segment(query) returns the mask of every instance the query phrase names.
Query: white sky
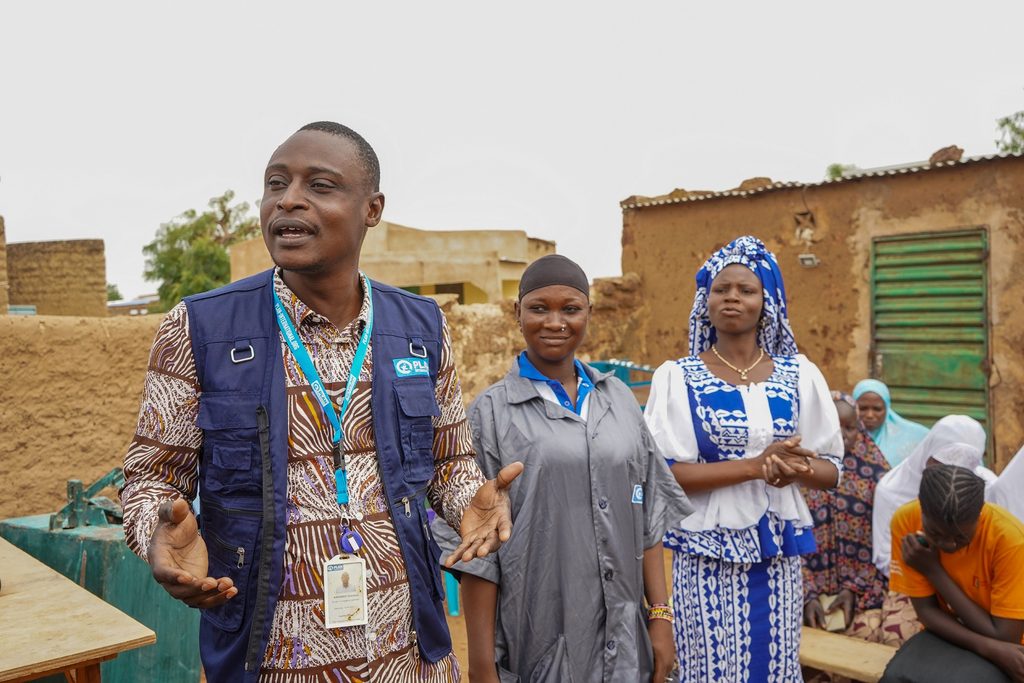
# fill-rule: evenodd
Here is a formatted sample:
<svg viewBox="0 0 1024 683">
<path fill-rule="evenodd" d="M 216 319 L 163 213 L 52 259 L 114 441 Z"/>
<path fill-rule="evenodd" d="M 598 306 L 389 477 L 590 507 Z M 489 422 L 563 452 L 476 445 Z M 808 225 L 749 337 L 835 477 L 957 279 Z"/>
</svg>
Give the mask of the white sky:
<svg viewBox="0 0 1024 683">
<path fill-rule="evenodd" d="M 602 3 L 549 2 L 173 2 L 13 2 L 0 4 L 0 212 L 6 219 L 8 242 L 101 237 L 106 242 L 107 276 L 128 298 L 157 288 L 142 279 L 142 248 L 161 223 L 231 188 L 251 204 L 260 197 L 264 163 L 278 144 L 307 121 L 331 119 L 350 125 L 372 142 L 381 158 L 386 220 L 421 228 L 518 228 L 558 242 L 559 251 L 580 261 L 592 278 L 619 273 L 621 217 L 618 201 L 632 194 L 661 194 L 674 188 L 726 190 L 757 174 L 780 180 L 820 180 L 832 161 L 871 167 L 924 159 L 941 146 L 957 143 L 970 155 L 994 152 L 995 119 L 1024 107 L 1024 51 L 1020 50 L 1024 2 L 972 2 Z"/>
</svg>

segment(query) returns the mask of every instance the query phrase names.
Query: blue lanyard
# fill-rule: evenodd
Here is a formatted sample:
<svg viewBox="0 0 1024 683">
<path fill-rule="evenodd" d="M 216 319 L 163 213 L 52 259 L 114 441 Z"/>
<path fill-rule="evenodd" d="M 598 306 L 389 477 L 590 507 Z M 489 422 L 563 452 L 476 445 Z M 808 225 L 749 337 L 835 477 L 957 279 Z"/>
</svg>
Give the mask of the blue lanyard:
<svg viewBox="0 0 1024 683">
<path fill-rule="evenodd" d="M 366 285 L 366 295 L 369 300 L 367 321 L 361 336 L 352 364 L 344 393 L 340 412 L 336 412 L 310 356 L 300 339 L 292 321 L 285 310 L 275 289 L 273 293 L 275 311 L 279 327 L 287 345 L 298 363 L 302 373 L 309 383 L 313 394 L 333 428 L 332 451 L 338 505 L 349 503 L 346 465 L 342 444 L 343 439 L 342 422 L 357 384 L 368 351 L 373 323 L 373 309 L 370 280 L 360 274 L 360 278 Z"/>
<path fill-rule="evenodd" d="M 574 360 L 575 369 L 579 379 L 577 401 L 573 404 L 561 383 L 542 374 L 530 361 L 525 351 L 518 356 L 518 363 L 521 377 L 532 380 L 545 382 L 551 389 L 562 406 L 581 416 L 583 404 L 589 393 L 593 390 L 593 386 L 580 360 Z"/>
</svg>

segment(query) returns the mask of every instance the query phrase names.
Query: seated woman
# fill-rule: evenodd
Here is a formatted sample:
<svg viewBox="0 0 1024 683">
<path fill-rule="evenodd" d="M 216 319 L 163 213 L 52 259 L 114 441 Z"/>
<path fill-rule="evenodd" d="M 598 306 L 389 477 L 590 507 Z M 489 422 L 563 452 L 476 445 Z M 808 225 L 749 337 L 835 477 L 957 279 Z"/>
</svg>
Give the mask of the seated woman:
<svg viewBox="0 0 1024 683">
<path fill-rule="evenodd" d="M 643 420 L 642 413 L 629 387 L 608 373 L 601 373 L 576 359 L 575 352 L 584 339 L 591 311 L 588 280 L 580 267 L 562 255 L 548 255 L 532 263 L 521 278 L 516 314 L 527 348 L 514 361 L 506 377 L 483 392 L 467 411 L 479 464 L 484 472 L 496 472 L 509 462 L 524 461 L 524 472 L 510 489 L 514 531 L 497 555 L 454 565 L 461 572 L 469 650 L 469 672 L 471 681 L 592 682 L 665 681 L 676 660 L 661 543 L 665 530 L 678 524 L 692 510 L 682 490 L 676 485 Z M 442 544 L 453 548 L 458 541 L 449 527 L 436 526 Z"/>
<path fill-rule="evenodd" d="M 986 492 L 986 497 L 988 501 L 1001 506 L 1016 516 L 1018 520 L 1024 521 L 1024 447 L 1022 447 L 1011 460 L 999 475 L 997 480 L 989 486 Z"/>
<path fill-rule="evenodd" d="M 890 549 L 891 545 L 890 526 L 893 516 L 898 508 L 916 498 L 920 487 L 921 478 L 930 458 L 949 458 L 940 462 L 965 466 L 972 470 L 982 466 L 986 437 L 985 430 L 979 422 L 965 415 L 949 415 L 937 421 L 926 437 L 906 460 L 888 472 L 877 484 L 872 512 L 873 558 L 876 565 L 885 576 L 889 576 Z M 957 443 L 967 445 L 968 449 L 949 451 L 944 447 Z"/>
<path fill-rule="evenodd" d="M 909 595 L 925 631 L 910 639 L 892 659 L 882 679 L 882 683 L 908 683 L 944 681 L 968 681 L 972 683 L 1024 681 L 1024 526 L 1004 509 L 984 501 L 985 481 L 966 468 L 937 464 L 923 471 L 919 499 L 901 507 L 892 519 L 892 589 Z"/>
<path fill-rule="evenodd" d="M 883 382 L 873 379 L 864 379 L 856 385 L 853 392 L 853 397 L 857 404 L 859 416 L 870 435 L 885 456 L 890 465 L 894 467 L 907 458 L 929 431 L 926 427 L 901 416 L 892 408 L 889 389 Z"/>
<path fill-rule="evenodd" d="M 835 401 L 845 449 L 842 479 L 835 490 L 810 489 L 804 493 L 815 524 L 814 534 L 817 545 L 817 553 L 804 556 L 804 624 L 819 628 L 826 628 L 826 615 L 841 611 L 843 616 L 844 634 L 875 642 L 881 641 L 881 608 L 885 597 L 887 582 L 872 561 L 871 511 L 877 482 L 890 468 L 881 452 L 858 420 L 855 405 L 850 397 L 841 394 Z M 822 603 L 822 597 L 831 601 L 827 609 Z"/>
</svg>

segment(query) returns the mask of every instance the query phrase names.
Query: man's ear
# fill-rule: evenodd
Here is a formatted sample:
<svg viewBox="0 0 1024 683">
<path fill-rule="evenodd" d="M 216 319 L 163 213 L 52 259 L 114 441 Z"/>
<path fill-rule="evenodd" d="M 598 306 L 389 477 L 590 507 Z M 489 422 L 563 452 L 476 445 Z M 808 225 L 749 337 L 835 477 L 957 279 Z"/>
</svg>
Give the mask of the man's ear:
<svg viewBox="0 0 1024 683">
<path fill-rule="evenodd" d="M 375 192 L 370 195 L 368 202 L 368 209 L 365 221 L 366 228 L 374 227 L 380 222 L 385 203 L 385 197 L 383 193 L 379 192 Z"/>
</svg>

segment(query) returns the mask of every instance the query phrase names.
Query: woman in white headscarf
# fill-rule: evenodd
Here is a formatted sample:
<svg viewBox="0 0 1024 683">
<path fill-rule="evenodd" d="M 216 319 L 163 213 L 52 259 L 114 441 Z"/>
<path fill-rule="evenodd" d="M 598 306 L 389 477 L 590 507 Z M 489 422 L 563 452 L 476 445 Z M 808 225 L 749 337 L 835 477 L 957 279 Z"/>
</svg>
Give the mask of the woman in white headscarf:
<svg viewBox="0 0 1024 683">
<path fill-rule="evenodd" d="M 891 540 L 890 523 L 894 514 L 899 507 L 917 498 L 922 474 L 930 459 L 947 464 L 956 465 L 970 469 L 987 481 L 995 481 L 995 475 L 982 465 L 986 439 L 985 430 L 979 422 L 965 415 L 950 415 L 939 420 L 908 457 L 884 476 L 876 486 L 872 523 L 873 545 L 873 560 L 881 572 L 888 577 L 891 552 Z"/>
<path fill-rule="evenodd" d="M 1008 510 L 1020 520 L 1024 522 L 1024 445 L 1021 448 L 999 475 L 997 481 L 991 484 L 986 491 L 986 499 Z"/>
</svg>

